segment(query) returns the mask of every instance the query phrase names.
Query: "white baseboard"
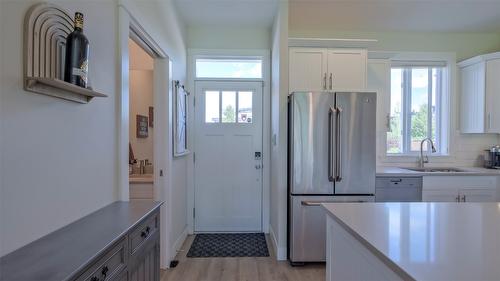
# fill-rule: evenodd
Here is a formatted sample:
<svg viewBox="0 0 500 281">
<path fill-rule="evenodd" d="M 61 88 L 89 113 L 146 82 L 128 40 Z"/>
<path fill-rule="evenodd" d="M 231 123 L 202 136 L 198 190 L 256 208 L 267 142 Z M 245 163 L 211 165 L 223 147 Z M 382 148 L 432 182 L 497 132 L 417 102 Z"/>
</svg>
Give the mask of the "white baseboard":
<svg viewBox="0 0 500 281">
<path fill-rule="evenodd" d="M 172 255 L 171 260 L 175 259 L 175 257 L 178 252 L 181 248 L 188 234 L 188 227 L 186 226 L 182 232 L 176 240 L 172 246 L 172 252 L 171 250 Z"/>
<path fill-rule="evenodd" d="M 270 224 L 269 226 L 269 230 L 270 234 L 271 242 L 273 249 L 276 254 L 276 259 L 279 261 L 283 261 L 287 260 L 287 248 L 285 247 L 279 247 L 278 244 L 276 236 L 274 230 Z"/>
</svg>

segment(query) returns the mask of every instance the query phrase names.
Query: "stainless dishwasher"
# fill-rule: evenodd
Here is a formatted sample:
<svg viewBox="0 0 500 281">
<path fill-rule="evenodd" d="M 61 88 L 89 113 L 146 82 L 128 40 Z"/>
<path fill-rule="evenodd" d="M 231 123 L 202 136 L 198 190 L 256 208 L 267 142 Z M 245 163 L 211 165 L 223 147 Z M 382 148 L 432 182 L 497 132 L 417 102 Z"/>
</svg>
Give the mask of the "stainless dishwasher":
<svg viewBox="0 0 500 281">
<path fill-rule="evenodd" d="M 378 176 L 376 179 L 376 185 L 375 202 L 422 202 L 422 177 L 383 177 Z"/>
</svg>

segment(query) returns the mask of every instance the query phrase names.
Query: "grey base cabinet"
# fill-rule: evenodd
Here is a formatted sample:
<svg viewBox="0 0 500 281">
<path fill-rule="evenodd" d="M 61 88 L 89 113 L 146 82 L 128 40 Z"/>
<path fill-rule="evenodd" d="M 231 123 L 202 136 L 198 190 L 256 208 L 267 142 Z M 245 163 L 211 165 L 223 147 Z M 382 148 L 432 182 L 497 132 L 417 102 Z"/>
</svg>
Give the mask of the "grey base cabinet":
<svg viewBox="0 0 500 281">
<path fill-rule="evenodd" d="M 145 218 L 138 222 L 137 226 L 128 233 L 119 242 L 112 246 L 93 263 L 77 278 L 70 280 L 81 281 L 106 281 L 110 280 L 117 281 L 160 281 L 160 260 L 159 209 Z"/>
<path fill-rule="evenodd" d="M 0 258 L 0 281 L 25 281 L 29 280 L 48 281 L 160 281 L 160 210 L 161 202 L 146 201 L 136 202 L 116 202 L 105 207 L 34 242 L 6 256 Z"/>
<path fill-rule="evenodd" d="M 137 257 L 133 263 L 131 263 L 131 267 L 129 271 L 129 278 L 126 280 L 133 281 L 139 281 L 160 280 L 160 247 L 159 243 L 155 243 L 146 248 L 144 253 Z"/>
</svg>

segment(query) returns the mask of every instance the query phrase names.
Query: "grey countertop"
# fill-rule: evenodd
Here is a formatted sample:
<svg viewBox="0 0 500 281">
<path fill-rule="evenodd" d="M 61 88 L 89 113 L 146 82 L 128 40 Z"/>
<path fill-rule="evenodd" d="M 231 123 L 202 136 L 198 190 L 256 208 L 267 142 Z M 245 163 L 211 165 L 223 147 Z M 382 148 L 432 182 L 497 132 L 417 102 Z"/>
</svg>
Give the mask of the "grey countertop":
<svg viewBox="0 0 500 281">
<path fill-rule="evenodd" d="M 53 281 L 66 280 L 86 266 L 109 246 L 118 241 L 144 218 L 159 208 L 162 203 L 150 201 L 126 202 L 118 201 L 96 211 L 21 248 L 0 258 L 0 280 L 11 281 L 48 280 Z"/>
<path fill-rule="evenodd" d="M 463 170 L 463 172 L 422 172 L 409 170 L 402 167 L 378 166 L 376 169 L 376 176 L 396 176 L 400 177 L 423 176 L 500 176 L 500 170 L 490 169 L 479 167 L 453 167 Z M 430 166 L 426 166 L 426 168 L 434 168 L 436 167 Z"/>
</svg>

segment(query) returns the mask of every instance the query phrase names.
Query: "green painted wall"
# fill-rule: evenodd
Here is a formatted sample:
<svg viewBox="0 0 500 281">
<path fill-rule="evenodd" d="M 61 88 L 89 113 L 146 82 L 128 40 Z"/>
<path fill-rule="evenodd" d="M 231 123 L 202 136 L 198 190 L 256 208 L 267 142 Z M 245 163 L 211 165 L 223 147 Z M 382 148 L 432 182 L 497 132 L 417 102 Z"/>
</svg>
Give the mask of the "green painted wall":
<svg viewBox="0 0 500 281">
<path fill-rule="evenodd" d="M 289 30 L 289 37 L 333 38 L 343 38 L 352 39 L 356 38 L 369 39 L 377 39 L 378 43 L 370 49 L 380 51 L 404 51 L 427 52 L 455 52 L 457 56 L 458 61 L 481 54 L 500 51 L 500 34 L 492 33 L 454 33 L 420 32 L 368 32 L 346 31 L 324 30 Z"/>
</svg>

